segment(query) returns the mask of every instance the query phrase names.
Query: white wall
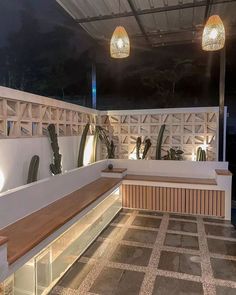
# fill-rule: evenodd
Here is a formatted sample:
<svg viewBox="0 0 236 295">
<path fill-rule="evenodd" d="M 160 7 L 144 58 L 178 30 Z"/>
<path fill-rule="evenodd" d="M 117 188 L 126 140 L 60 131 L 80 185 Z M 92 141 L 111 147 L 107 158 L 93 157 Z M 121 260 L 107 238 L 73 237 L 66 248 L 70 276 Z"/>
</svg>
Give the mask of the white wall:
<svg viewBox="0 0 236 295">
<path fill-rule="evenodd" d="M 49 166 L 53 160 L 53 156 L 50 142 L 48 137 L 39 137 L 35 138 L 27 138 L 5 139 L 0 139 L 0 172 L 4 179 L 4 183 L 1 192 L 26 184 L 27 180 L 28 170 L 31 159 L 33 155 L 38 155 L 40 158 L 38 180 L 46 178 L 50 176 Z M 62 161 L 63 171 L 70 170 L 76 168 L 80 141 L 81 136 L 69 136 L 65 137 L 58 137 L 60 152 L 62 155 Z"/>
<path fill-rule="evenodd" d="M 107 160 L 103 160 L 87 166 L 75 169 L 63 174 L 56 175 L 46 179 L 16 188 L 0 194 L 0 229 L 34 212 L 63 197 L 89 183 L 99 178 L 102 170 L 107 166 Z"/>
<path fill-rule="evenodd" d="M 215 178 L 215 169 L 228 169 L 228 162 L 224 162 L 206 161 L 202 162 L 194 161 L 182 161 L 160 160 L 127 160 L 119 159 L 111 160 L 111 159 L 107 161 L 113 164 L 114 168 L 127 168 L 127 173 L 131 174 L 146 175 L 170 176 L 177 177 L 204 178 Z"/>
</svg>

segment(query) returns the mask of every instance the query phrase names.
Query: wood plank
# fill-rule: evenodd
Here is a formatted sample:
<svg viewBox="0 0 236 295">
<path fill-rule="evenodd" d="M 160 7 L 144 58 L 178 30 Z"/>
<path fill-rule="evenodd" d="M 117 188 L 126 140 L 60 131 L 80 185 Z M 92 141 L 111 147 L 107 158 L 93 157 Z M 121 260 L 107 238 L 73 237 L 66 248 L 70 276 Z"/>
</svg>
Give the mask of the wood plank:
<svg viewBox="0 0 236 295">
<path fill-rule="evenodd" d="M 8 238 L 3 236 L 0 236 L 0 246 L 1 246 L 7 243 L 8 242 Z"/>
<path fill-rule="evenodd" d="M 120 179 L 112 178 L 101 178 L 93 182 L 70 194 L 55 202 L 8 226 L 0 231 L 0 236 L 8 238 L 8 262 L 11 264 L 36 246 L 41 242 L 87 207 L 96 200 L 115 186 L 120 183 Z"/>
<path fill-rule="evenodd" d="M 221 208 L 221 191 L 218 191 L 217 194 L 217 216 L 219 216 L 220 218 L 221 214 L 220 210 Z"/>
<path fill-rule="evenodd" d="M 232 176 L 233 175 L 229 170 L 219 169 L 215 169 L 215 171 L 217 175 L 226 176 Z"/>
<path fill-rule="evenodd" d="M 221 191 L 221 216 L 225 216 L 225 192 L 223 191 Z"/>
<path fill-rule="evenodd" d="M 136 175 L 128 174 L 122 179 L 128 180 L 145 181 L 158 182 L 177 183 L 193 184 L 208 185 L 215 185 L 217 184 L 215 179 L 209 178 L 197 178 L 177 177 L 161 176 L 141 175 Z"/>
<path fill-rule="evenodd" d="M 164 187 L 136 185 L 126 185 L 124 186 L 133 188 L 130 193 L 131 197 L 135 187 L 136 197 L 134 200 L 134 206 L 130 206 L 131 208 L 134 207 L 138 209 L 146 209 L 166 212 L 180 212 L 190 214 L 210 215 L 219 216 L 224 216 L 224 192 L 215 190 L 192 189 L 188 189 L 168 187 Z M 129 194 L 126 198 L 130 199 Z"/>
<path fill-rule="evenodd" d="M 128 170 L 125 168 L 117 168 L 109 169 L 107 168 L 103 170 L 100 172 L 105 173 L 121 173 L 121 174 L 126 171 Z"/>
</svg>

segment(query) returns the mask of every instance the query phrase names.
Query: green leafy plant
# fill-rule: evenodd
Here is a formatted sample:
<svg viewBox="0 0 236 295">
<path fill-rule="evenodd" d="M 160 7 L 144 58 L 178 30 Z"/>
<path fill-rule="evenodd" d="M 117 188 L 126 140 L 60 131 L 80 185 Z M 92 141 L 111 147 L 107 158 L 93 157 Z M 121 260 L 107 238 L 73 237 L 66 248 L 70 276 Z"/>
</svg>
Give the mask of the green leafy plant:
<svg viewBox="0 0 236 295">
<path fill-rule="evenodd" d="M 156 160 L 160 160 L 161 158 L 161 148 L 163 139 L 163 135 L 165 130 L 166 125 L 164 124 L 163 124 L 160 129 L 158 136 L 156 150 Z"/>
<path fill-rule="evenodd" d="M 39 161 L 40 159 L 38 155 L 34 155 L 31 159 L 31 161 L 29 167 L 28 173 L 27 184 L 37 181 L 38 170 L 39 166 Z"/>
<path fill-rule="evenodd" d="M 163 158 L 165 160 L 183 160 L 183 153 L 185 153 L 181 150 L 176 148 L 170 148 L 169 152 L 168 150 L 167 153 Z"/>
<path fill-rule="evenodd" d="M 53 175 L 59 174 L 62 173 L 62 169 L 61 162 L 62 156 L 59 152 L 58 137 L 56 133 L 55 125 L 53 124 L 49 124 L 49 126 L 47 127 L 49 135 L 51 141 L 51 145 L 53 152 L 53 162 L 54 163 L 50 164 L 50 170 Z"/>
<path fill-rule="evenodd" d="M 200 146 L 197 150 L 196 161 L 206 161 L 206 151 L 201 148 Z"/>
<path fill-rule="evenodd" d="M 99 135 L 99 129 L 97 125 L 95 128 L 94 134 L 93 145 L 93 149 L 92 162 L 96 162 L 97 160 L 97 150 Z"/>
<path fill-rule="evenodd" d="M 83 165 L 84 152 L 85 148 L 86 140 L 90 125 L 91 124 L 87 123 L 84 128 L 81 138 L 79 150 L 78 159 L 78 167 L 84 166 Z"/>
</svg>

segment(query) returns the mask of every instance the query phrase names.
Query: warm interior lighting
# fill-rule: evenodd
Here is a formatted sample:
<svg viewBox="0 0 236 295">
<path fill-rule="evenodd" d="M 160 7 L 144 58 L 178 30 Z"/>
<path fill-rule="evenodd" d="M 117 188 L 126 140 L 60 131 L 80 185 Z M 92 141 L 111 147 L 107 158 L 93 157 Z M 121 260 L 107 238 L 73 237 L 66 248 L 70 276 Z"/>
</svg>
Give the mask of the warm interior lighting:
<svg viewBox="0 0 236 295">
<path fill-rule="evenodd" d="M 134 150 L 133 152 L 129 154 L 129 159 L 132 160 L 136 160 L 137 159 L 136 154 L 136 153 Z"/>
<path fill-rule="evenodd" d="M 113 33 L 110 43 L 110 53 L 112 58 L 125 58 L 129 56 L 130 52 L 130 41 L 127 33 L 124 27 L 122 26 L 118 26 Z"/>
<path fill-rule="evenodd" d="M 201 150 L 207 151 L 209 145 L 205 143 L 199 146 L 203 149 Z"/>
<path fill-rule="evenodd" d="M 210 17 L 209 18 L 204 28 L 202 39 L 202 49 L 206 51 L 215 51 L 219 50 L 223 48 L 225 43 L 225 30 L 224 25 L 221 19 L 218 15 L 214 15 Z"/>
<path fill-rule="evenodd" d="M 2 190 L 4 185 L 5 179 L 2 171 L 0 169 L 0 193 Z"/>
<path fill-rule="evenodd" d="M 84 155 L 83 164 L 86 166 L 90 164 L 91 164 L 92 160 L 93 152 L 93 144 L 94 136 L 89 136 L 86 141 L 85 149 L 84 151 Z"/>
</svg>

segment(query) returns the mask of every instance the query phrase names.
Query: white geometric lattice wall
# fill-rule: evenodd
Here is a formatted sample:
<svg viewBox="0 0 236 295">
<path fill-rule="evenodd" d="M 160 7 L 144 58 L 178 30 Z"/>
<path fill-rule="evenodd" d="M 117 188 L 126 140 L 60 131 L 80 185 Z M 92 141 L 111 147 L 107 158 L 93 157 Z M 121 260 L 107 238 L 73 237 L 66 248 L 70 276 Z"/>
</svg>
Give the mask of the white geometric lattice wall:
<svg viewBox="0 0 236 295">
<path fill-rule="evenodd" d="M 83 127 L 86 123 L 91 123 L 92 128 L 90 128 L 90 133 L 97 122 L 97 111 L 68 103 L 19 91 L 7 89 L 7 97 L 0 97 L 0 138 L 34 137 L 43 136 L 47 135 L 47 126 L 51 123 L 55 124 L 58 136 L 73 136 L 82 135 Z M 5 87 L 0 87 L 0 90 L 5 90 Z"/>
<path fill-rule="evenodd" d="M 170 147 L 178 147 L 184 151 L 184 159 L 188 160 L 192 160 L 196 154 L 197 149 L 200 145 L 206 147 L 208 160 L 216 160 L 217 158 L 218 145 L 217 141 L 218 129 L 218 108 L 187 108 L 185 109 L 175 109 L 128 111 L 123 111 L 103 112 L 101 115 L 101 124 L 106 129 L 116 145 L 116 157 L 119 158 L 125 159 L 129 158 L 131 153 L 134 151 L 137 137 L 141 136 L 143 141 L 146 137 L 151 139 L 152 145 L 148 157 L 150 159 L 155 159 L 156 144 L 159 131 L 162 124 L 165 124 L 166 126 L 163 138 L 162 153 L 162 157 Z M 102 152 L 102 157 L 106 157 L 106 150 L 103 145 Z"/>
<path fill-rule="evenodd" d="M 32 137 L 47 136 L 47 126 L 51 123 L 56 125 L 57 134 L 60 136 L 77 136 L 82 134 L 85 123 L 91 123 L 90 134 L 93 134 L 96 124 L 99 124 L 106 129 L 109 135 L 113 140 L 116 146 L 116 158 L 127 159 L 135 149 L 137 136 L 141 136 L 143 141 L 147 138 L 151 139 L 152 145 L 148 157 L 150 159 L 155 159 L 156 144 L 159 131 L 162 124 L 166 125 L 163 139 L 162 152 L 162 157 L 170 147 L 178 147 L 184 151 L 184 158 L 187 160 L 193 160 L 198 147 L 202 146 L 206 147 L 208 160 L 217 160 L 218 148 L 218 107 L 171 109 L 137 110 L 112 111 L 102 112 L 57 100 L 3 87 L 0 87 L 0 138 Z M 102 158 L 106 157 L 106 148 L 102 145 Z"/>
</svg>

